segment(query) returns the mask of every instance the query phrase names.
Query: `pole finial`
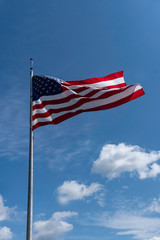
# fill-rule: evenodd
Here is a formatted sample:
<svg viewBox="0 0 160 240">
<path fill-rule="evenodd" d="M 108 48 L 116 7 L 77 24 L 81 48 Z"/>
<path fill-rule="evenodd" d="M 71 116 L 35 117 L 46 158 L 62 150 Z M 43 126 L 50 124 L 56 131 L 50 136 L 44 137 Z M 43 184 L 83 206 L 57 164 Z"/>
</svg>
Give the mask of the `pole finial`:
<svg viewBox="0 0 160 240">
<path fill-rule="evenodd" d="M 30 58 L 30 65 L 32 69 L 33 67 L 33 58 Z"/>
</svg>

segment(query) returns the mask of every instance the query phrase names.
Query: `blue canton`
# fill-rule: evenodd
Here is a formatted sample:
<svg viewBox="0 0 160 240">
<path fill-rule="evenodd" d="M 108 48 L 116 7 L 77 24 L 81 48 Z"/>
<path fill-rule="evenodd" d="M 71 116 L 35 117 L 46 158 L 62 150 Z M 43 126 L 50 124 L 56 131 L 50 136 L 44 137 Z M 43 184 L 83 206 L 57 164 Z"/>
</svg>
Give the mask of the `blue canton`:
<svg viewBox="0 0 160 240">
<path fill-rule="evenodd" d="M 56 95 L 57 94 L 62 93 L 62 89 L 61 82 L 63 81 L 57 78 L 45 76 L 33 76 L 32 81 L 33 92 L 32 99 L 33 101 L 37 100 L 42 96 Z"/>
</svg>

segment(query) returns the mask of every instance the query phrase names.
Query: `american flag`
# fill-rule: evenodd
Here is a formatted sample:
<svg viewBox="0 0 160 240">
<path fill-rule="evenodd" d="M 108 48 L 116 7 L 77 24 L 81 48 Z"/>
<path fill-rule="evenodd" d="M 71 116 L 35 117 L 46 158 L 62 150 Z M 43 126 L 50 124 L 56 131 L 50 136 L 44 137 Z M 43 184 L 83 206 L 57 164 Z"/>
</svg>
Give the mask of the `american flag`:
<svg viewBox="0 0 160 240">
<path fill-rule="evenodd" d="M 104 77 L 98 78 L 92 78 L 84 80 L 76 81 L 64 81 L 53 77 L 43 76 L 33 76 L 32 81 L 33 86 L 33 90 L 32 101 L 33 99 L 32 128 L 33 130 L 41 126 L 52 124 L 57 124 L 65 120 L 83 112 L 95 111 L 99 110 L 103 110 L 115 107 L 130 101 L 145 94 L 140 84 L 135 85 L 131 85 L 127 86 L 124 80 L 123 71 L 114 73 Z"/>
</svg>

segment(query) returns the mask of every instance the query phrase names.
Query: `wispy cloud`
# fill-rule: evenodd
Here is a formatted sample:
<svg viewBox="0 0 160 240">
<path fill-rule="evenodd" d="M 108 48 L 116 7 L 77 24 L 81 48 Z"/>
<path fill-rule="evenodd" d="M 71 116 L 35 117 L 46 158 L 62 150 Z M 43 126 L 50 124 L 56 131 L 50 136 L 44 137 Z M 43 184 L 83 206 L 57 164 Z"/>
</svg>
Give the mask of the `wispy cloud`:
<svg viewBox="0 0 160 240">
<path fill-rule="evenodd" d="M 24 92 L 18 92 L 17 89 L 12 89 L 7 92 L 6 95 L 1 98 L 0 104 L 1 110 L 2 108 L 2 113 L 0 116 L 1 131 L 0 140 L 0 156 L 3 157 L 7 158 L 11 160 L 20 159 L 18 158 L 24 156 L 29 153 L 28 152 L 28 148 L 29 116 L 29 108 L 27 108 L 27 102 L 26 98 L 23 93 Z"/>
<path fill-rule="evenodd" d="M 154 198 L 151 204 L 149 204 L 151 205 L 147 207 L 146 210 L 147 211 L 158 213 L 160 213 L 160 198 Z"/>
<path fill-rule="evenodd" d="M 73 225 L 63 220 L 70 217 L 78 216 L 76 212 L 72 212 L 68 211 L 66 212 L 58 212 L 54 213 L 50 219 L 43 221 L 38 221 L 34 222 L 34 239 L 37 240 L 56 240 L 63 239 L 65 233 L 66 233 L 72 230 L 73 229 Z"/>
<path fill-rule="evenodd" d="M 160 240 L 160 237 L 151 237 L 153 238 L 149 239 L 150 240 Z"/>
<path fill-rule="evenodd" d="M 160 172 L 160 166 L 157 162 L 160 158 L 160 151 L 152 151 L 148 153 L 143 149 L 138 146 L 126 145 L 125 143 L 121 143 L 117 145 L 111 144 L 104 145 L 100 153 L 99 157 L 94 163 L 92 169 L 93 172 L 99 173 L 103 176 L 109 179 L 111 179 L 119 177 L 123 173 L 128 172 L 131 174 L 137 173 L 140 179 L 151 178 L 153 178 L 157 176 Z"/>
<path fill-rule="evenodd" d="M 60 124 L 55 126 L 50 126 L 47 128 L 39 128 L 37 132 L 35 130 L 35 146 L 34 150 L 35 154 L 35 160 L 37 161 L 41 161 L 41 159 L 46 159 L 44 160 L 48 162 L 50 168 L 53 169 L 64 170 L 64 168 L 68 166 L 68 165 L 72 160 L 72 166 L 76 166 L 85 161 L 85 157 L 91 150 L 92 145 L 92 141 L 89 139 L 84 139 L 82 140 L 77 138 L 77 135 L 74 136 L 74 132 L 72 135 L 68 132 L 72 130 L 68 128 L 65 128 Z M 51 134 L 50 128 L 53 128 L 53 133 L 55 134 Z M 41 158 L 37 158 L 36 156 L 42 156 Z M 76 139 L 74 142 L 74 138 Z"/>
<path fill-rule="evenodd" d="M 93 183 L 88 186 L 84 184 L 81 184 L 74 180 L 72 181 L 65 181 L 62 185 L 58 187 L 57 191 L 58 195 L 58 199 L 59 203 L 64 204 L 66 204 L 74 200 L 80 200 L 85 199 L 94 195 L 97 200 L 98 204 L 102 206 L 103 204 L 103 200 L 104 194 L 102 194 L 103 186 L 102 184 L 97 183 Z M 100 192 L 100 194 L 97 193 Z"/>
<path fill-rule="evenodd" d="M 127 204 L 125 203 L 121 203 L 117 205 L 120 206 L 115 210 L 103 212 L 100 214 L 94 214 L 86 216 L 87 218 L 88 216 L 88 224 L 115 230 L 117 235 L 123 235 L 121 236 L 130 235 L 133 239 L 146 240 L 159 240 L 160 238 L 160 217 L 156 213 L 156 217 L 153 213 L 153 211 L 157 213 L 157 209 L 150 209 L 150 205 L 151 207 L 156 200 L 156 204 L 158 200 L 159 199 L 154 199 L 149 203 L 142 202 L 137 200 L 134 202 L 131 201 L 131 199 L 126 200 Z M 86 221 L 85 224 L 87 224 Z M 126 204 L 126 209 L 125 207 Z M 117 202 L 118 203 L 118 199 Z"/>
<path fill-rule="evenodd" d="M 159 229 L 160 223 L 160 218 L 147 217 L 143 216 L 138 212 L 137 213 L 133 211 L 127 212 L 123 212 L 119 211 L 114 214 L 111 216 L 107 216 L 109 215 L 104 213 L 104 214 L 101 218 L 99 224 L 101 226 L 118 230 L 117 233 L 119 235 L 133 235 L 135 238 L 145 240 L 155 237 L 160 237 L 160 233 Z"/>
</svg>

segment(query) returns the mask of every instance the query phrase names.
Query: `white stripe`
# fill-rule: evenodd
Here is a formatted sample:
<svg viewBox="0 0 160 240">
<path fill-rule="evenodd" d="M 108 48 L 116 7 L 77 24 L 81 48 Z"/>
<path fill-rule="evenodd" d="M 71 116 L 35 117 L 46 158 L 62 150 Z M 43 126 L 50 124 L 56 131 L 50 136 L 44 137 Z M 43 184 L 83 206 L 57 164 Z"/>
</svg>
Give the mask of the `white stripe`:
<svg viewBox="0 0 160 240">
<path fill-rule="evenodd" d="M 72 89 L 80 88 L 88 86 L 101 87 L 99 88 L 103 87 L 112 86 L 120 84 L 125 83 L 124 79 L 122 76 L 121 78 L 117 78 L 113 80 L 104 81 L 95 83 L 87 84 L 79 85 L 75 85 L 67 86 Z"/>
<path fill-rule="evenodd" d="M 103 99 L 95 100 L 91 102 L 87 103 L 85 103 L 81 106 L 70 111 L 64 111 L 59 113 L 53 114 L 49 117 L 45 118 L 38 118 L 33 121 L 33 127 L 36 123 L 41 122 L 51 121 L 51 117 L 53 119 L 52 120 L 57 118 L 67 113 L 73 113 L 79 110 L 83 110 L 95 108 L 101 106 L 108 104 L 113 103 L 128 96 L 142 88 L 140 85 L 136 85 L 134 86 L 129 87 L 131 88 L 126 89 L 126 91 L 117 94 L 107 98 L 108 99 Z"/>
</svg>

